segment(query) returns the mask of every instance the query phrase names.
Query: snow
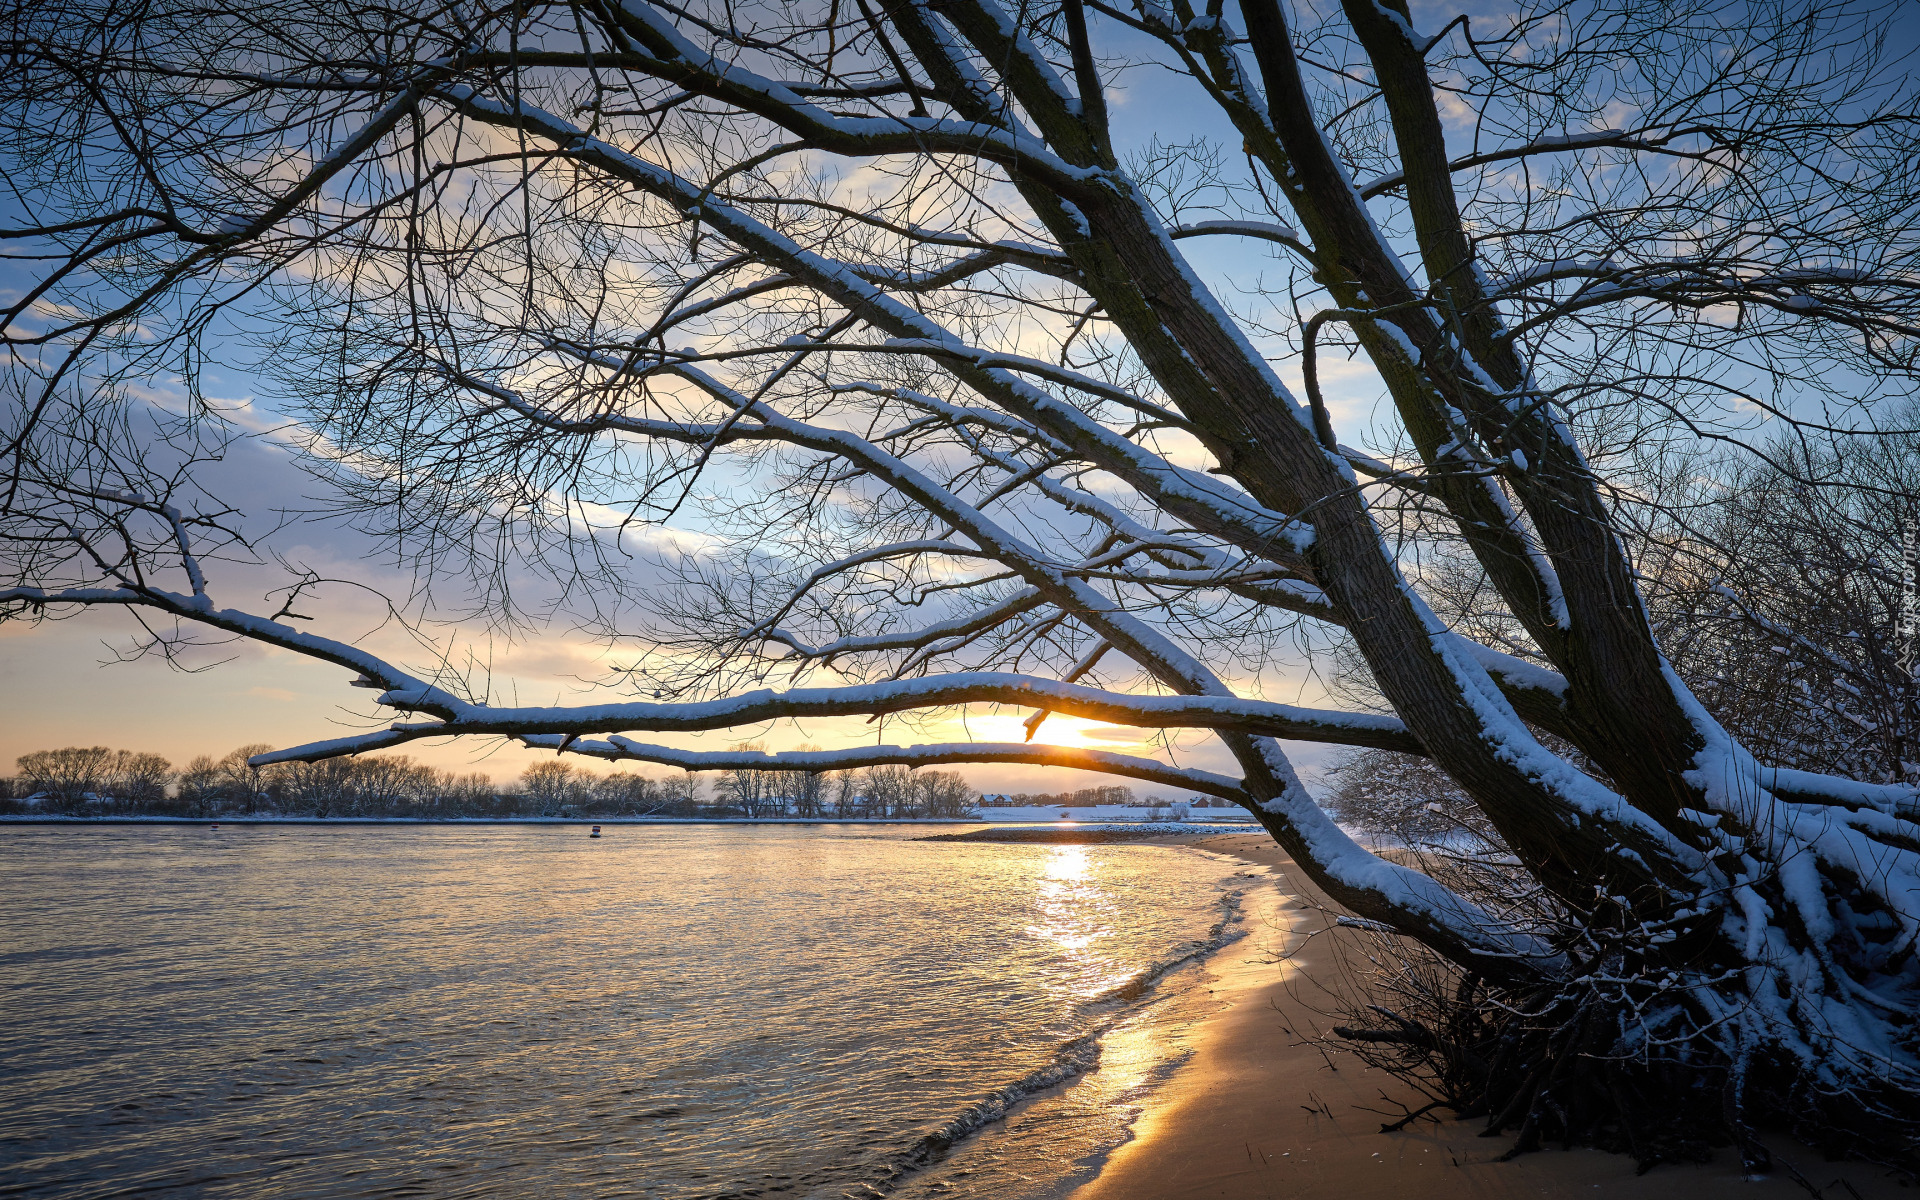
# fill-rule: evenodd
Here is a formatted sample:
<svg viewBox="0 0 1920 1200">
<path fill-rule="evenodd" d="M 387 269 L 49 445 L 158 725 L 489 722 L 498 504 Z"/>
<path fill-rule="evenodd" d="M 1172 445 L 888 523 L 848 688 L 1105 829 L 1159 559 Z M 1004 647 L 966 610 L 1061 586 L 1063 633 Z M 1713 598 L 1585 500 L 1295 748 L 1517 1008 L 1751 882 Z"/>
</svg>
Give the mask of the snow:
<svg viewBox="0 0 1920 1200">
<path fill-rule="evenodd" d="M 1776 877 L 1796 922 L 1816 936 L 1814 946 L 1801 951 L 1789 943 L 1771 912 L 1762 912 L 1753 885 L 1763 868 L 1745 853 L 1748 878 L 1732 880 L 1735 908 L 1727 915 L 1734 933 L 1742 935 L 1751 961 L 1792 974 L 1796 990 L 1817 987 L 1817 978 L 1839 976 L 1821 939 L 1835 930 L 1822 879 L 1824 867 L 1875 895 L 1897 922 L 1906 946 L 1920 936 L 1920 853 L 1867 836 L 1875 832 L 1911 843 L 1920 837 L 1911 790 L 1877 787 L 1763 767 L 1719 725 L 1668 667 L 1663 667 L 1671 688 L 1705 744 L 1685 778 L 1700 790 L 1710 810 L 1731 817 Z M 1769 782 L 1803 786 L 1807 792 L 1844 803 L 1850 799 L 1861 803 L 1860 810 L 1785 802 L 1766 787 Z M 1714 872 L 1702 872 L 1703 886 L 1714 883 Z"/>
<path fill-rule="evenodd" d="M 1405 734 L 1405 726 L 1397 717 L 1316 709 L 1225 695 L 1130 695 L 1042 677 L 999 672 L 969 672 L 867 684 L 778 691 L 762 689 L 719 700 L 696 702 L 631 701 L 573 706 L 500 707 L 460 704 L 456 715 L 434 728 L 449 732 L 500 734 L 629 730 L 687 732 L 724 728 L 795 716 L 865 715 L 966 703 L 999 703 L 1038 708 L 1091 719 L 1147 727 L 1286 728 L 1285 736 L 1299 738 Z M 393 690 L 382 695 L 380 702 L 395 708 L 413 708 L 418 697 L 411 691 Z"/>
<path fill-rule="evenodd" d="M 758 221 L 714 199 L 685 179 L 587 135 L 549 114 L 522 103 L 520 113 L 545 136 L 569 145 L 577 156 L 600 161 L 660 195 L 696 208 L 700 217 L 736 243 L 753 248 L 797 277 L 805 279 L 897 336 L 967 359 L 982 352 L 961 342 L 918 311 L 890 297 L 849 267 L 807 250 Z M 1241 527 L 1251 543 L 1279 542 L 1296 553 L 1311 543 L 1312 529 L 1261 507 L 1248 496 L 1197 472 L 1185 471 L 997 366 L 981 367 L 1005 388 L 998 399 L 1162 502 L 1195 504 L 1209 510 L 1222 525 Z M 466 90 L 468 106 L 504 113 L 508 110 Z M 644 432 L 669 432 L 656 424 L 628 422 L 628 426 Z M 1291 401 L 1275 376 L 1271 378 L 1276 394 Z M 1211 299 L 1194 279 L 1198 298 L 1211 306 Z"/>
<path fill-rule="evenodd" d="M 1605 128 L 1600 130 L 1586 131 L 1575 134 L 1566 133 L 1545 135 L 1535 138 L 1525 149 L 1549 149 L 1586 146 L 1599 142 L 1614 140 L 1627 136 L 1626 131 L 1613 128 Z"/>
<path fill-rule="evenodd" d="M 1283 791 L 1259 806 L 1304 841 L 1313 865 L 1340 886 L 1376 896 L 1385 907 L 1394 911 L 1397 925 L 1423 921 L 1490 959 L 1522 959 L 1550 974 L 1561 969 L 1562 959 L 1535 936 L 1513 927 L 1420 872 L 1384 859 L 1362 846 L 1315 803 L 1275 749 L 1268 757 L 1282 767 Z M 1352 898 L 1345 898 L 1350 907 L 1359 907 Z"/>
<path fill-rule="evenodd" d="M 1384 17 L 1399 30 L 1412 46 L 1418 49 L 1427 46 L 1429 42 L 1418 35 L 1407 19 L 1398 12 L 1376 0 L 1372 0 L 1372 6 L 1376 13 Z"/>
<path fill-rule="evenodd" d="M 1567 678 L 1554 670 L 1479 643 L 1453 633 L 1453 644 L 1475 660 L 1489 675 L 1519 687 L 1547 691 L 1564 699 L 1567 694 Z"/>
<path fill-rule="evenodd" d="M 1233 234 L 1280 242 L 1301 242 L 1301 234 L 1291 226 L 1268 221 L 1216 219 L 1180 225 L 1170 231 L 1170 236 L 1176 239 L 1211 234 Z"/>
<path fill-rule="evenodd" d="M 618 735 L 605 739 L 574 739 L 554 734 L 522 736 L 519 740 L 530 748 L 554 750 L 606 759 L 647 761 L 694 771 L 722 770 L 831 771 L 893 764 L 915 768 L 945 764 L 992 762 L 1062 766 L 1146 780 L 1238 801 L 1246 799 L 1238 780 L 1215 773 L 1171 766 L 1154 760 L 1093 749 L 1020 743 L 989 743 L 979 742 L 901 746 L 878 745 L 826 751 L 690 751 L 638 742 Z"/>
<path fill-rule="evenodd" d="M 1144 823 L 1154 823 L 1179 831 L 1185 823 L 1200 824 L 1230 822 L 1243 826 L 1255 819 L 1242 811 L 1234 810 L 1236 815 L 1228 816 L 1229 810 L 1205 809 L 1192 811 L 1186 803 L 1147 805 L 1078 805 L 1067 803 L 1056 805 L 1027 805 L 998 807 L 982 804 L 978 810 L 980 821 L 992 823 L 1053 823 L 1064 820 L 1079 824 L 1122 825 L 1138 826 Z"/>
<path fill-rule="evenodd" d="M 1575 258 L 1553 260 L 1535 265 L 1513 275 L 1492 282 L 1491 289 L 1493 294 L 1506 294 L 1526 288 L 1535 283 L 1566 278 L 1607 274 L 1617 269 L 1617 264 L 1610 258 Z"/>
</svg>

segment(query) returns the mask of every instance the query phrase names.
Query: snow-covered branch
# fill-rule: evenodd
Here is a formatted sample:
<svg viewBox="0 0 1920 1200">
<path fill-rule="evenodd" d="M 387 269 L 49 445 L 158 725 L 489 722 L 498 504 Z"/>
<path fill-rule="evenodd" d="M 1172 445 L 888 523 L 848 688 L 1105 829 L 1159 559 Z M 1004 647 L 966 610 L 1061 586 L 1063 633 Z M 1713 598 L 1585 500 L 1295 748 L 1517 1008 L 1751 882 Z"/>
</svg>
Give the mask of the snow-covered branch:
<svg viewBox="0 0 1920 1200">
<path fill-rule="evenodd" d="M 554 735 L 522 737 L 521 741 L 530 746 L 616 761 L 645 761 L 696 771 L 722 770 L 833 771 L 882 766 L 923 767 L 964 763 L 1012 763 L 1091 770 L 1171 786 L 1244 803 L 1249 799 L 1237 780 L 1213 773 L 1169 766 L 1156 761 L 1100 750 L 1026 743 L 961 743 L 906 746 L 871 746 L 829 751 L 689 751 L 640 743 L 624 738 L 570 740 Z M 278 756 L 284 761 L 295 752 L 287 751 Z"/>
<path fill-rule="evenodd" d="M 1372 714 L 1345 713 L 1218 695 L 1131 696 L 1040 677 L 993 672 L 977 672 L 867 684 L 751 692 L 721 700 L 682 703 L 618 702 L 573 706 L 525 707 L 462 706 L 438 724 L 405 728 L 417 737 L 459 733 L 504 735 L 633 731 L 687 732 L 729 728 L 785 718 L 872 715 L 981 703 L 1044 709 L 1066 715 L 1138 727 L 1232 729 L 1295 740 L 1333 742 L 1421 753 L 1399 719 Z M 412 693 L 394 689 L 379 696 L 381 704 L 408 712 L 420 706 Z M 438 709 L 446 704 L 438 692 L 427 698 Z"/>
</svg>

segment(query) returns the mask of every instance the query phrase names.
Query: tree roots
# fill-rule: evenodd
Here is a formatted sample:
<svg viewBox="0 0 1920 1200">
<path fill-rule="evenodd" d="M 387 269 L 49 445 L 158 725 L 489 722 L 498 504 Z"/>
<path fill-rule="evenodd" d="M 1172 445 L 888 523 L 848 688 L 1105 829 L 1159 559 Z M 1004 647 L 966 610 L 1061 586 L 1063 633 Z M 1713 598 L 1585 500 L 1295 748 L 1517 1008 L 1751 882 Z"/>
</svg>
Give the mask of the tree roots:
<svg viewBox="0 0 1920 1200">
<path fill-rule="evenodd" d="M 1859 1159 L 1888 1165 L 1912 1178 L 1920 1167 L 1920 1102 L 1894 1082 L 1809 1061 L 1805 1048 L 1831 1038 L 1768 1036 L 1752 1003 L 1728 1009 L 1728 995 L 1740 982 L 1724 976 L 1690 979 L 1669 969 L 1637 976 L 1617 960 L 1591 964 L 1580 978 L 1524 991 L 1491 987 L 1434 959 L 1411 961 L 1403 943 L 1374 961 L 1400 965 L 1383 983 L 1393 1003 L 1350 1010 L 1334 1032 L 1352 1053 L 1403 1078 L 1463 1118 L 1485 1119 L 1484 1136 L 1517 1133 L 1507 1159 L 1550 1145 L 1592 1147 L 1633 1156 L 1642 1173 L 1659 1164 L 1706 1161 L 1717 1147 L 1736 1146 L 1753 1175 L 1779 1170 L 1800 1179 L 1791 1164 L 1774 1160 L 1755 1133 L 1762 1129 L 1789 1133 L 1834 1159 Z"/>
</svg>

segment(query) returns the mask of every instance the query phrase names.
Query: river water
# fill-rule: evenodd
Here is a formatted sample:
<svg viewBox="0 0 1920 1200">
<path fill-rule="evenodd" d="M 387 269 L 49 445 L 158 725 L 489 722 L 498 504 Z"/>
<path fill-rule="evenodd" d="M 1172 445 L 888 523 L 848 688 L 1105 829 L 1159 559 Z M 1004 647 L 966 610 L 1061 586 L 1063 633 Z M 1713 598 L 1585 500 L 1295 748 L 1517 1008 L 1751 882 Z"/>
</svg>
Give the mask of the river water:
<svg viewBox="0 0 1920 1200">
<path fill-rule="evenodd" d="M 1241 896 L 1262 881 L 1243 863 L 1189 848 L 925 842 L 929 827 L 613 826 L 597 841 L 581 826 L 228 826 L 12 826 L 0 836 L 0 1195 L 344 1196 L 985 1197 L 1026 1200 L 1062 1194 L 1122 1139 L 1139 1100 L 1185 1053 L 1183 1031 L 1207 1003 L 1196 958 L 1238 934 Z"/>
</svg>

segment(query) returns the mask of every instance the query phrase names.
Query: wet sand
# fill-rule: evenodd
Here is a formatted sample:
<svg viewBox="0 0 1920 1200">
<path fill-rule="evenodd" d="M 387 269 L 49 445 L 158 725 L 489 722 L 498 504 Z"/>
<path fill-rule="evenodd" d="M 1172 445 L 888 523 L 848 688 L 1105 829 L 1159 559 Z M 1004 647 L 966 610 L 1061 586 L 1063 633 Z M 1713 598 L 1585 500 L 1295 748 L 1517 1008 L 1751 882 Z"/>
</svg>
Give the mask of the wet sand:
<svg viewBox="0 0 1920 1200">
<path fill-rule="evenodd" d="M 1325 1054 L 1311 1043 L 1331 1022 L 1332 995 L 1354 977 L 1358 942 L 1333 929 L 1315 907 L 1326 902 L 1265 833 L 1176 841 L 1266 865 L 1277 874 L 1283 894 L 1249 908 L 1252 936 L 1213 957 L 1209 985 L 1225 1006 L 1198 1031 L 1196 1052 L 1168 1083 L 1149 1096 L 1129 1142 L 1114 1152 L 1098 1176 L 1072 1193 L 1071 1200 L 1418 1200 L 1621 1197 L 1639 1200 L 1804 1197 L 1809 1193 L 1778 1168 L 1765 1180 L 1749 1181 L 1734 1150 L 1720 1150 L 1710 1164 L 1660 1167 L 1636 1177 L 1632 1159 L 1590 1150 L 1547 1150 L 1499 1163 L 1512 1138 L 1481 1138 L 1481 1122 L 1419 1120 L 1402 1132 L 1382 1134 L 1379 1126 L 1424 1102 L 1409 1087 L 1345 1054 Z M 1868 1164 L 1829 1164 L 1807 1147 L 1770 1139 L 1769 1148 L 1789 1161 L 1829 1200 L 1920 1198 L 1920 1188 L 1904 1187 L 1886 1171 Z M 1273 961 L 1284 950 L 1294 951 L 1285 964 Z"/>
</svg>

